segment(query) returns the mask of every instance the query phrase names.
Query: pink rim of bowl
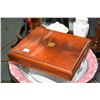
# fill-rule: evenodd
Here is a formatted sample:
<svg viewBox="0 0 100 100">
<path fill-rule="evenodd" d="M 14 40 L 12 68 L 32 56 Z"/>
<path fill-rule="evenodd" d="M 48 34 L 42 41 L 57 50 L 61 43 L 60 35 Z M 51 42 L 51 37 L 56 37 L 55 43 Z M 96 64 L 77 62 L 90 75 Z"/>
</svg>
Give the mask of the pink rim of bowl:
<svg viewBox="0 0 100 100">
<path fill-rule="evenodd" d="M 79 80 L 77 81 L 74 82 L 76 83 L 85 83 L 91 80 L 94 76 L 97 70 L 98 66 L 97 60 L 96 57 L 92 51 L 93 50 L 89 50 L 87 55 L 86 58 L 89 62 L 88 67 L 88 69 L 84 76 Z M 32 83 L 32 81 L 24 77 L 16 65 L 10 62 L 9 61 L 9 66 L 10 72 L 14 78 L 18 80 L 18 82 L 23 83 Z"/>
</svg>

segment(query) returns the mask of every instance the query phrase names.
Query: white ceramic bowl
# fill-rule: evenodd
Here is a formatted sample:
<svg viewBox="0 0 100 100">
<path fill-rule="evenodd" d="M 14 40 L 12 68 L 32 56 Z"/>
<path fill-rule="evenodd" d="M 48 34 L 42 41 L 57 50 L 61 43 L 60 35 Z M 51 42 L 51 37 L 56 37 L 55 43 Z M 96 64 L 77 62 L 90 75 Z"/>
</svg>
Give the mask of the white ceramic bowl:
<svg viewBox="0 0 100 100">
<path fill-rule="evenodd" d="M 73 81 L 68 81 L 58 77 L 47 74 L 37 70 L 31 69 L 33 68 L 28 68 L 29 71 L 28 74 L 26 73 L 25 72 L 21 66 L 20 65 L 20 70 L 21 72 L 24 76 L 25 77 L 33 82 L 39 83 L 43 83 L 50 82 L 57 83 L 61 82 L 62 83 L 67 83 L 65 82 L 69 83 L 67 82 L 73 82 L 77 81 L 82 78 L 84 74 L 85 74 L 87 70 L 88 62 L 89 61 L 85 60 L 81 63 L 81 65 L 77 71 L 76 72 L 72 80 Z"/>
<path fill-rule="evenodd" d="M 58 22 L 54 22 L 56 23 L 51 24 L 45 27 L 48 29 L 49 29 L 56 31 L 66 33 L 68 32 L 68 28 L 64 25 Z"/>
</svg>

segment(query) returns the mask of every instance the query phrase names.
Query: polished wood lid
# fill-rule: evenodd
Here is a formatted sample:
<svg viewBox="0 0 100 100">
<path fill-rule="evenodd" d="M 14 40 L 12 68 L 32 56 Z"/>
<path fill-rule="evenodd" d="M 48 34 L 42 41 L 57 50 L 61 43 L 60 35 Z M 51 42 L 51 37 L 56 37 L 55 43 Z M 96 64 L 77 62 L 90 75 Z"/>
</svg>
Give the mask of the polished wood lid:
<svg viewBox="0 0 100 100">
<path fill-rule="evenodd" d="M 90 40 L 85 38 L 77 37 L 79 36 L 74 36 L 69 34 L 65 34 L 60 32 L 58 32 L 51 30 L 46 29 L 41 27 L 38 27 L 35 29 L 18 44 L 18 45 L 11 49 L 8 55 L 10 59 L 11 60 L 17 63 L 31 67 L 36 69 L 39 70 L 55 75 L 59 76 L 65 79 L 71 80 L 76 71 L 84 57 L 85 56 L 90 44 Z"/>
</svg>

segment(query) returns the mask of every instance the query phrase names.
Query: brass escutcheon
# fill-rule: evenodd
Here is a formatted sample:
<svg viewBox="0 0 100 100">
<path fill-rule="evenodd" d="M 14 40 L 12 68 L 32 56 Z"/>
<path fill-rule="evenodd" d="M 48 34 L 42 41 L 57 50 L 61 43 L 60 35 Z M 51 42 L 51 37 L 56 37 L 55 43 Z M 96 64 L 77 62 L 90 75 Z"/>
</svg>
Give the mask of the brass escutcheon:
<svg viewBox="0 0 100 100">
<path fill-rule="evenodd" d="M 48 45 L 49 47 L 53 47 L 57 44 L 54 42 L 49 42 Z"/>
</svg>

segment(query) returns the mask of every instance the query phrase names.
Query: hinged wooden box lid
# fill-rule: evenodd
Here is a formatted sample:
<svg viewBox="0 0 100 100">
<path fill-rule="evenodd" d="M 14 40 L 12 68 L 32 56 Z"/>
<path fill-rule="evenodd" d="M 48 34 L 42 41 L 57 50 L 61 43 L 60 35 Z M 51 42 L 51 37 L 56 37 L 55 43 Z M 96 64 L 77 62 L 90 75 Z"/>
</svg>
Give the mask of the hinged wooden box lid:
<svg viewBox="0 0 100 100">
<path fill-rule="evenodd" d="M 10 60 L 16 63 L 24 65 L 24 66 L 28 66 L 41 71 L 54 75 L 61 77 L 65 79 L 71 80 L 79 66 L 84 57 L 85 56 L 90 44 L 90 40 L 85 38 L 81 38 L 76 36 L 71 35 L 46 29 L 41 27 L 38 27 L 34 30 L 27 36 L 16 46 L 13 48 L 12 48 L 8 54 Z"/>
</svg>

